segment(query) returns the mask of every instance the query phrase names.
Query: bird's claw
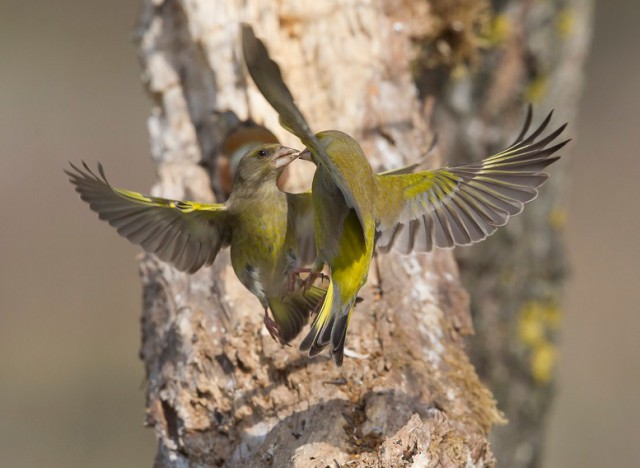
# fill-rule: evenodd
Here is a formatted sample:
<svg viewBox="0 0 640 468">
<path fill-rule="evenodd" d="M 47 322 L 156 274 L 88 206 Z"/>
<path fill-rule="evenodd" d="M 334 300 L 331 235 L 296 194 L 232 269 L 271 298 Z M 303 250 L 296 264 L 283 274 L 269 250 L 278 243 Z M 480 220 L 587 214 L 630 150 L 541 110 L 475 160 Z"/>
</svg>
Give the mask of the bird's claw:
<svg viewBox="0 0 640 468">
<path fill-rule="evenodd" d="M 281 341 L 279 328 L 276 322 L 268 315 L 268 312 L 265 308 L 264 323 L 270 335 L 276 342 L 280 343 Z"/>
<path fill-rule="evenodd" d="M 291 346 L 283 340 L 281 336 L 279 327 L 277 323 L 268 315 L 268 311 L 269 310 L 265 309 L 264 324 L 271 337 L 279 344 L 289 346 Z"/>
<path fill-rule="evenodd" d="M 293 292 L 298 285 L 302 287 L 306 293 L 309 289 L 318 278 L 320 278 L 321 282 L 330 279 L 322 271 L 318 272 L 308 268 L 299 268 L 291 271 L 289 276 L 288 287 L 288 292 Z M 304 278 L 300 277 L 304 273 L 309 274 Z"/>
</svg>

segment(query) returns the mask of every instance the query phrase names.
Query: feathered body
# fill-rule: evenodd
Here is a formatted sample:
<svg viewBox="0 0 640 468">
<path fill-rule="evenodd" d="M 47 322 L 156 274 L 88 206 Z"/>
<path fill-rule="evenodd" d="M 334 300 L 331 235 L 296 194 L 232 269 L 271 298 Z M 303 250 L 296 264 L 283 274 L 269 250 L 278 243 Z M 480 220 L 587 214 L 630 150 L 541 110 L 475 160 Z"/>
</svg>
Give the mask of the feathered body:
<svg viewBox="0 0 640 468">
<path fill-rule="evenodd" d="M 330 282 L 326 298 L 311 330 L 301 345 L 301 350 L 308 350 L 312 356 L 320 352 L 330 342 L 336 363 L 341 365 L 345 337 L 350 315 L 360 289 L 366 282 L 375 242 L 375 217 L 373 211 L 377 183 L 373 172 L 358 144 L 354 140 L 342 137 L 342 132 L 328 131 L 316 135 L 319 142 L 324 147 L 327 158 L 315 153 L 312 157 L 317 166 L 312 185 L 312 197 L 315 216 L 316 246 L 317 253 L 315 269 L 319 270 L 326 264 L 329 269 Z M 349 178 L 343 178 L 342 174 L 349 174 Z M 336 184 L 337 179 L 343 186 Z"/>
<path fill-rule="evenodd" d="M 254 34 L 250 26 L 244 25 L 243 30 L 243 48 L 248 70 L 261 92 L 279 114 L 281 125 L 300 138 L 308 150 L 304 152 L 317 166 L 312 192 L 315 221 L 317 256 L 314 267 L 317 272 L 326 264 L 329 269 L 330 283 L 325 300 L 300 348 L 314 355 L 330 344 L 336 365 L 342 365 L 346 332 L 358 291 L 365 284 L 375 244 L 385 251 L 393 247 L 402 252 L 429 251 L 434 247 L 446 248 L 480 241 L 492 233 L 512 216 L 521 212 L 525 203 L 534 199 L 548 175 L 541 171 L 560 157 L 554 154 L 565 145 L 567 141 L 551 145 L 564 129 L 565 124 L 544 138 L 539 138 L 550 121 L 551 113 L 538 128 L 527 136 L 532 118 L 531 107 L 522 131 L 514 143 L 504 151 L 473 164 L 408 174 L 374 174 L 359 144 L 347 134 L 334 130 L 313 134 L 284 82 L 279 67 L 269 56 L 265 46 Z"/>
<path fill-rule="evenodd" d="M 429 252 L 433 247 L 448 248 L 457 245 L 467 245 L 484 239 L 507 222 L 510 216 L 520 213 L 526 203 L 536 198 L 540 187 L 549 176 L 542 170 L 560 157 L 554 154 L 565 145 L 565 141 L 549 146 L 564 130 L 565 124 L 544 138 L 537 140 L 550 121 L 551 113 L 531 135 L 527 135 L 532 117 L 530 109 L 524 127 L 514 144 L 504 151 L 477 163 L 409 174 L 374 174 L 359 144 L 347 134 L 337 131 L 321 132 L 315 136 L 324 151 L 309 150 L 310 157 L 317 165 L 312 194 L 316 220 L 317 268 L 327 263 L 330 273 L 330 283 L 326 298 L 319 313 L 301 347 L 314 356 L 330 343 L 336 364 L 341 365 L 347 326 L 359 289 L 365 284 L 375 244 L 386 252 L 392 247 L 403 253 L 414 251 Z"/>
<path fill-rule="evenodd" d="M 295 256 L 293 256 L 295 239 L 288 233 L 287 204 L 287 196 L 269 181 L 264 181 L 262 188 L 259 181 L 255 183 L 247 182 L 239 184 L 231 194 L 226 204 L 231 235 L 230 255 L 233 268 L 240 281 L 266 306 L 267 297 L 282 295 L 288 274 L 295 264 Z"/>
<path fill-rule="evenodd" d="M 324 289 L 316 287 L 288 291 L 289 278 L 294 267 L 310 262 L 314 258 L 312 228 L 305 228 L 313 218 L 309 194 L 291 194 L 280 191 L 275 183 L 285 166 L 297 158 L 297 151 L 272 143 L 252 150 L 240 161 L 235 177 L 233 190 L 226 204 L 206 204 L 188 201 L 179 201 L 147 196 L 138 193 L 111 187 L 99 165 L 100 178 L 84 164 L 84 170 L 72 165 L 74 172 L 67 172 L 80 195 L 100 217 L 116 228 L 121 235 L 183 271 L 193 272 L 213 262 L 220 248 L 230 246 L 232 267 L 241 283 L 258 298 L 265 310 L 265 323 L 273 337 L 284 344 L 295 337 L 306 322 L 310 313 L 324 297 Z M 275 323 L 267 316 L 267 309 L 271 309 Z"/>
</svg>

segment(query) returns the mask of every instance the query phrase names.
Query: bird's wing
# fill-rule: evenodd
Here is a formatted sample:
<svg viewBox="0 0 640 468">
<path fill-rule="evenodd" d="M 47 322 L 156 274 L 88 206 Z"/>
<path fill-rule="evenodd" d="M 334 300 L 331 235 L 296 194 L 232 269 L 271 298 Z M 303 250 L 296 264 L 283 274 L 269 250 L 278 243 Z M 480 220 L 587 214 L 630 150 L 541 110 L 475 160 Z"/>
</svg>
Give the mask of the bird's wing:
<svg viewBox="0 0 640 468">
<path fill-rule="evenodd" d="M 298 108 L 292 95 L 284 81 L 278 64 L 271 59 L 263 42 L 256 37 L 250 25 L 242 24 L 242 33 L 243 51 L 248 70 L 260 92 L 278 113 L 280 124 L 288 131 L 296 135 L 312 153 L 318 163 L 326 165 L 331 172 L 335 184 L 342 192 L 349 207 L 354 208 L 360 220 L 362 226 L 364 226 L 362 214 L 358 205 L 351 186 L 333 162 L 310 128 L 302 113 Z"/>
<path fill-rule="evenodd" d="M 106 178 L 102 166 L 98 164 L 99 177 L 83 162 L 83 169 L 71 164 L 72 170 L 65 171 L 82 199 L 89 204 L 91 209 L 98 213 L 100 219 L 105 220 L 121 234 L 133 243 L 141 246 L 147 251 L 155 254 L 161 259 L 172 264 L 181 271 L 194 272 L 203 266 L 212 264 L 220 248 L 227 245 L 229 241 L 229 232 L 226 221 L 226 209 L 224 204 L 205 204 L 187 201 L 179 201 L 147 196 L 138 193 L 112 187 Z"/>
<path fill-rule="evenodd" d="M 242 33 L 243 51 L 248 70 L 259 90 L 277 112 L 279 116 L 280 124 L 288 131 L 294 134 L 304 142 L 317 145 L 316 150 L 323 151 L 301 112 L 297 107 L 290 91 L 284 82 L 279 66 L 271 59 L 263 42 L 256 37 L 250 25 L 242 24 Z"/>
<path fill-rule="evenodd" d="M 296 257 L 301 265 L 308 265 L 312 263 L 316 257 L 314 219 L 314 213 L 311 192 L 304 192 L 295 194 L 287 193 L 289 220 L 289 228 L 295 233 L 296 249 Z"/>
<path fill-rule="evenodd" d="M 530 107 L 525 123 L 516 141 L 506 150 L 476 163 L 405 175 L 378 175 L 383 196 L 376 207 L 378 239 L 378 245 L 383 252 L 393 248 L 404 253 L 414 251 L 430 251 L 434 246 L 443 248 L 468 244 L 482 240 L 508 221 L 509 217 L 521 213 L 524 204 L 536 198 L 540 187 L 549 176 L 542 170 L 560 157 L 556 154 L 569 140 L 551 145 L 565 128 L 566 123 L 544 138 L 538 139 L 550 121 L 552 112 L 535 131 L 528 135 L 532 115 Z"/>
</svg>

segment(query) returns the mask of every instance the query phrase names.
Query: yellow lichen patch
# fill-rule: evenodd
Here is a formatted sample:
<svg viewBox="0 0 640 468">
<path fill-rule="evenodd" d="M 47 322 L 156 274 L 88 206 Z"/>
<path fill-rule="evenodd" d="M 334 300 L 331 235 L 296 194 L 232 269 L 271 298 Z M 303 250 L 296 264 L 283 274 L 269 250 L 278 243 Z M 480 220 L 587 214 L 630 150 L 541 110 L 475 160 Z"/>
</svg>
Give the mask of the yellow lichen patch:
<svg viewBox="0 0 640 468">
<path fill-rule="evenodd" d="M 544 326 L 540 318 L 537 308 L 533 308 L 529 306 L 525 306 L 522 311 L 518 323 L 518 335 L 520 340 L 527 345 L 532 346 L 539 342 L 544 340 Z"/>
<path fill-rule="evenodd" d="M 533 349 L 530 362 L 532 375 L 535 381 L 541 383 L 548 383 L 553 376 L 557 355 L 557 351 L 555 346 L 548 342 L 542 342 Z"/>
<path fill-rule="evenodd" d="M 559 328 L 561 319 L 561 312 L 560 308 L 556 305 L 550 305 L 543 308 L 541 312 L 541 318 L 546 327 L 552 330 L 555 330 Z"/>
<path fill-rule="evenodd" d="M 549 224 L 553 230 L 559 231 L 563 229 L 566 224 L 567 217 L 567 213 L 563 208 L 555 207 L 550 212 L 548 218 Z"/>
<path fill-rule="evenodd" d="M 504 43 L 509 36 L 511 32 L 511 21 L 507 15 L 503 14 L 499 14 L 494 17 L 492 22 L 488 33 L 487 38 L 488 43 L 492 46 L 496 46 Z"/>
<path fill-rule="evenodd" d="M 557 18 L 556 16 L 555 26 L 559 36 L 564 39 L 568 38 L 573 32 L 575 28 L 575 14 L 573 10 L 569 8 L 566 8 L 558 13 Z"/>
<path fill-rule="evenodd" d="M 525 101 L 532 103 L 538 102 L 546 95 L 548 88 L 548 83 L 547 76 L 544 74 L 538 76 L 528 83 L 524 93 Z"/>
<path fill-rule="evenodd" d="M 467 66 L 462 64 L 458 64 L 460 65 L 455 66 L 452 71 L 451 73 L 452 79 L 457 80 L 458 80 L 462 79 L 468 75 L 469 70 Z"/>
<path fill-rule="evenodd" d="M 548 383 L 552 377 L 557 355 L 555 344 L 550 339 L 550 334 L 559 327 L 561 312 L 557 304 L 532 301 L 525 304 L 519 313 L 518 328 L 518 337 L 530 350 L 530 363 L 532 376 L 537 383 Z"/>
</svg>

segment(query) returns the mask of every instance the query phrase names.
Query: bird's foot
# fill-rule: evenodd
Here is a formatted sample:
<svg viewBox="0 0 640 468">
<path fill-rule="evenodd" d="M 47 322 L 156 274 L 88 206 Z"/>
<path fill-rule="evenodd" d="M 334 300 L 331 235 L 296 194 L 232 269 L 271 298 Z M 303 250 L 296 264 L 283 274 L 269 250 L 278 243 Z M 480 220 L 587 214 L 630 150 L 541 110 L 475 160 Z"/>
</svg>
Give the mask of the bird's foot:
<svg viewBox="0 0 640 468">
<path fill-rule="evenodd" d="M 270 317 L 268 313 L 268 309 L 265 308 L 264 324 L 271 337 L 278 343 L 282 345 L 289 345 L 281 338 L 280 330 L 278 324 Z"/>
<path fill-rule="evenodd" d="M 270 317 L 268 313 L 268 309 L 265 308 L 264 321 L 265 326 L 267 329 L 271 337 L 277 342 L 281 342 L 279 328 L 276 322 Z"/>
<path fill-rule="evenodd" d="M 329 280 L 328 276 L 321 271 L 315 271 L 309 268 L 297 268 L 292 270 L 289 276 L 288 287 L 288 292 L 292 292 L 299 286 L 303 287 L 305 292 L 309 289 L 318 278 L 322 281 Z M 302 274 L 306 274 L 308 275 L 302 279 Z"/>
</svg>

